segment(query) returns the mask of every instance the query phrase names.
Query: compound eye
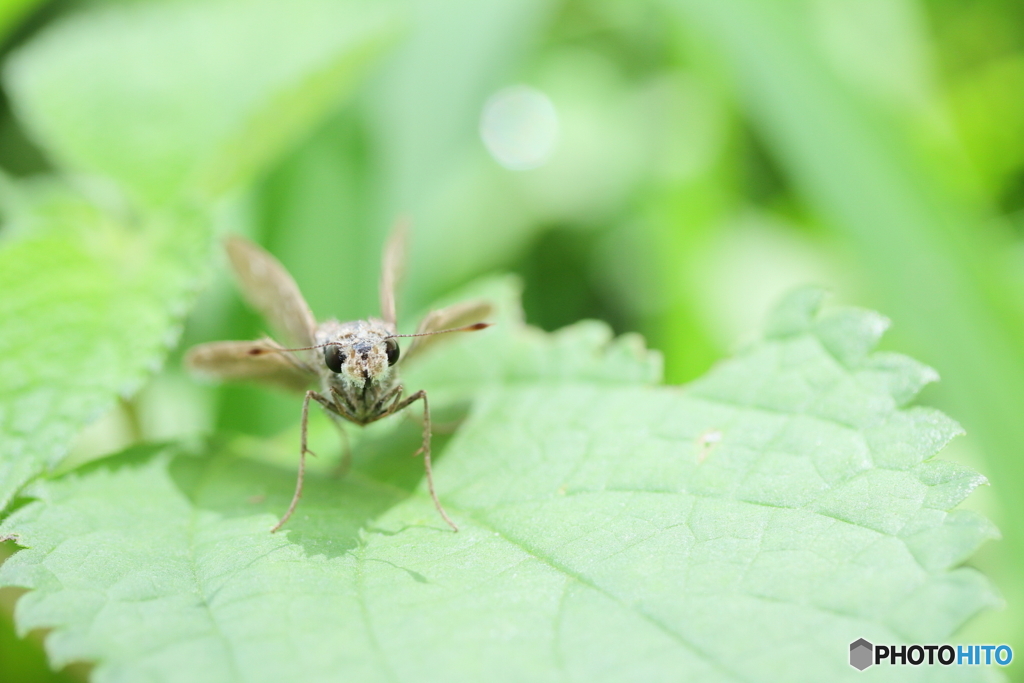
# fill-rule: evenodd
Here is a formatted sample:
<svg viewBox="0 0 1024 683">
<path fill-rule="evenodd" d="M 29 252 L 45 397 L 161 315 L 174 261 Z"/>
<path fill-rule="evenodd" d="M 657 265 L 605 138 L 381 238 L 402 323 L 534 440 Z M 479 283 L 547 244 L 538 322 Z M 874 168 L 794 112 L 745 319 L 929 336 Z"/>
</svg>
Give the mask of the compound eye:
<svg viewBox="0 0 1024 683">
<path fill-rule="evenodd" d="M 341 350 L 339 346 L 335 345 L 324 346 L 324 359 L 326 364 L 331 371 L 335 373 L 340 373 L 344 362 L 346 358 L 345 354 Z"/>
<path fill-rule="evenodd" d="M 397 341 L 393 338 L 385 339 L 387 357 L 389 366 L 393 366 L 398 360 L 400 356 L 400 348 Z"/>
</svg>

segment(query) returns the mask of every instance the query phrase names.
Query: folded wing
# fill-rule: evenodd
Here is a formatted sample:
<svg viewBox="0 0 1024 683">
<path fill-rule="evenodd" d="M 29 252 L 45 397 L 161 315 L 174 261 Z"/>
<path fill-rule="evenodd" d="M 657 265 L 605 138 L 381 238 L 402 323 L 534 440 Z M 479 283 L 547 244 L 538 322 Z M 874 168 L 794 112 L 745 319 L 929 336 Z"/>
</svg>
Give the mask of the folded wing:
<svg viewBox="0 0 1024 683">
<path fill-rule="evenodd" d="M 201 344 L 190 349 L 185 358 L 186 367 L 197 374 L 211 379 L 235 381 L 246 380 L 267 384 L 294 391 L 302 391 L 308 388 L 318 376 L 314 371 L 287 352 L 278 351 L 281 347 L 269 339 L 254 341 L 223 341 Z"/>
<path fill-rule="evenodd" d="M 408 238 L 408 221 L 404 218 L 399 218 L 393 227 L 385 245 L 383 254 L 379 289 L 381 317 L 394 333 L 396 330 L 396 292 L 403 274 L 405 263 L 405 255 Z"/>
<path fill-rule="evenodd" d="M 298 347 L 311 346 L 315 343 L 316 320 L 293 278 L 276 258 L 257 245 L 241 237 L 232 235 L 225 239 L 225 247 L 242 293 L 247 302 L 260 313 L 275 331 L 285 337 L 288 342 Z"/>
<path fill-rule="evenodd" d="M 484 321 L 493 311 L 493 307 L 489 302 L 482 300 L 472 300 L 459 303 L 428 313 L 421 322 L 415 333 L 420 334 L 426 334 L 448 329 L 461 327 Z M 408 350 L 403 354 L 403 358 L 407 359 L 421 353 L 427 348 L 451 335 L 444 335 L 416 337 Z"/>
</svg>

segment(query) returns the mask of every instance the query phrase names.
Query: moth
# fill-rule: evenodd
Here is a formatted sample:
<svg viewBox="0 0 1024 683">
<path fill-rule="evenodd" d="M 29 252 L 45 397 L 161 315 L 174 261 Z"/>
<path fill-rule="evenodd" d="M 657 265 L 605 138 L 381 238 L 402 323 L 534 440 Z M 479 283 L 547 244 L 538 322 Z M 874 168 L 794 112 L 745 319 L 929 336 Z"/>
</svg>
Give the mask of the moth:
<svg viewBox="0 0 1024 683">
<path fill-rule="evenodd" d="M 430 410 L 426 392 L 421 389 L 405 397 L 397 366 L 422 350 L 432 335 L 485 329 L 491 323 L 479 322 L 492 310 L 487 302 L 467 302 L 432 312 L 425 317 L 414 334 L 397 334 L 395 291 L 403 261 L 406 231 L 400 223 L 385 244 L 379 289 L 381 317 L 345 322 L 330 319 L 318 324 L 293 278 L 269 252 L 240 236 L 228 236 L 224 246 L 244 298 L 291 346 L 285 346 L 269 337 L 253 341 L 218 341 L 195 346 L 186 354 L 185 365 L 196 374 L 222 380 L 252 380 L 305 392 L 301 414 L 300 457 L 295 491 L 289 507 L 270 532 L 277 532 L 294 513 L 302 494 L 306 454 L 316 455 L 307 448 L 308 411 L 311 400 L 320 404 L 341 429 L 340 419 L 363 426 L 400 412 L 417 401 L 422 401 L 423 417 L 422 445 L 414 455 L 422 454 L 429 493 L 440 516 L 455 531 L 459 530 L 438 499 L 432 476 Z M 398 340 L 404 337 L 414 339 L 403 357 Z"/>
</svg>

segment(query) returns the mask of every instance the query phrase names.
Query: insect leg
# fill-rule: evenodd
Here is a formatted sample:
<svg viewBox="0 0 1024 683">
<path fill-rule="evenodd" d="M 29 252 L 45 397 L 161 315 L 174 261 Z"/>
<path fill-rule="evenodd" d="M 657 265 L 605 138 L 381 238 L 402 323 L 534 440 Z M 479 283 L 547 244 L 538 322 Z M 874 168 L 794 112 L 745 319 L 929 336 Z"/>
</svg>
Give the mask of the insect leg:
<svg viewBox="0 0 1024 683">
<path fill-rule="evenodd" d="M 355 416 L 357 411 L 352 402 L 345 393 L 340 392 L 331 386 L 331 393 L 335 400 L 335 404 L 341 412 L 342 416 L 354 422 L 359 423 Z M 343 413 L 348 413 L 347 415 Z"/>
<path fill-rule="evenodd" d="M 301 424 L 300 451 L 300 459 L 295 492 L 286 513 L 271 530 L 271 534 L 275 532 L 285 524 L 293 513 L 302 495 L 305 469 L 305 457 L 307 452 L 313 454 L 307 447 L 307 435 L 309 402 L 312 397 L 327 408 L 330 404 L 323 396 L 312 390 L 308 390 L 303 401 Z"/>
<path fill-rule="evenodd" d="M 381 414 L 388 415 L 393 412 L 393 405 L 401 399 L 401 394 L 404 387 L 400 384 L 395 386 L 384 394 L 376 403 L 372 412 L 375 414 Z M 390 402 L 392 406 L 384 407 Z"/>
<path fill-rule="evenodd" d="M 333 404 L 329 402 L 321 401 L 322 404 L 331 412 L 347 420 L 356 424 L 365 424 L 357 416 L 354 408 L 351 403 L 344 394 L 331 387 L 331 393 L 335 400 Z"/>
<path fill-rule="evenodd" d="M 341 434 L 341 459 L 331 475 L 340 479 L 347 474 L 352 468 L 352 445 L 348 439 L 348 433 L 337 418 L 331 417 L 338 429 L 338 433 Z"/>
<path fill-rule="evenodd" d="M 354 408 L 345 394 L 331 386 L 331 393 L 334 400 L 333 404 L 324 401 L 320 402 L 328 409 L 328 414 L 337 426 L 343 442 L 343 456 L 332 476 L 339 478 L 345 476 L 350 471 L 352 462 L 352 452 L 349 437 L 338 417 L 356 424 L 364 424 L 355 413 Z"/>
<path fill-rule="evenodd" d="M 429 491 L 436 508 L 442 517 L 454 531 L 458 532 L 458 527 L 447 514 L 438 498 L 435 489 L 432 475 L 430 443 L 431 439 L 431 424 L 427 396 L 425 390 L 419 390 L 405 399 L 394 403 L 385 415 L 390 415 L 403 409 L 417 400 L 422 400 L 424 425 L 422 446 L 414 455 L 423 453 L 424 457 L 425 472 Z"/>
</svg>

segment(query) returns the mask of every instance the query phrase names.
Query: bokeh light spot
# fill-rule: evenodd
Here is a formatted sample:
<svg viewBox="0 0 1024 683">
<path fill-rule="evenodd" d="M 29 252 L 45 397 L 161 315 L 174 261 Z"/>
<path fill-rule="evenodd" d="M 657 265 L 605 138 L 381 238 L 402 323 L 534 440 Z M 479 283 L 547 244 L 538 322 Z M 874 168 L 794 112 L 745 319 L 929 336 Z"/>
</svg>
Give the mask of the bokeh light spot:
<svg viewBox="0 0 1024 683">
<path fill-rule="evenodd" d="M 543 92 L 525 85 L 516 85 L 501 90 L 490 97 L 483 107 L 480 124 L 480 135 L 488 151 L 499 164 L 511 170 L 527 170 L 541 166 L 549 159 L 555 148 L 558 137 L 558 117 L 553 103 Z"/>
</svg>

